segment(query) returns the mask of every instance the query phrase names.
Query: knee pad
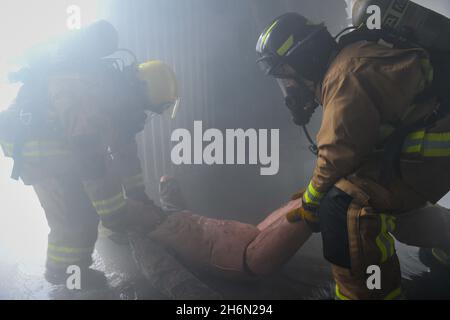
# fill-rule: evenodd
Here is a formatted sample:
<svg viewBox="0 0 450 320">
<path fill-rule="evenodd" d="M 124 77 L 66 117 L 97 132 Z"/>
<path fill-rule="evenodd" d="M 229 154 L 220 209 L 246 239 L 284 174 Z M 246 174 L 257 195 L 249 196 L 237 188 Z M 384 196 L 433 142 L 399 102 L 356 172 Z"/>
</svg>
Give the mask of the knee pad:
<svg viewBox="0 0 450 320">
<path fill-rule="evenodd" d="M 351 202 L 353 200 L 351 196 L 334 186 L 326 195 L 322 201 L 319 208 L 319 212 L 321 228 L 321 232 L 323 243 L 323 250 L 325 259 L 331 263 L 338 266 L 349 269 L 351 266 L 347 220 L 347 212 Z"/>
</svg>

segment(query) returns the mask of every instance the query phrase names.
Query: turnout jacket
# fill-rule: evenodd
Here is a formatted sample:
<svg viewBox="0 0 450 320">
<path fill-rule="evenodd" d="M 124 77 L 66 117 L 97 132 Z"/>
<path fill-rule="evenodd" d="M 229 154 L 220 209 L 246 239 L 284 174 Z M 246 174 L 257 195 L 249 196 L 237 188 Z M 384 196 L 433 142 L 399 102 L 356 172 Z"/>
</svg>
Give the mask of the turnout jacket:
<svg viewBox="0 0 450 320">
<path fill-rule="evenodd" d="M 376 43 L 365 41 L 359 41 L 344 48 L 332 62 L 316 95 L 323 106 L 323 118 L 320 130 L 317 136 L 318 158 L 308 187 L 302 200 L 311 207 L 318 206 L 325 193 L 342 178 L 346 178 L 356 172 L 360 172 L 360 176 L 376 181 L 380 163 L 383 141 L 400 125 L 411 124 L 429 114 L 436 108 L 436 99 L 430 98 L 419 103 L 416 99 L 433 81 L 433 70 L 426 52 L 420 48 L 408 49 L 395 49 Z M 402 154 L 402 158 L 410 156 L 427 156 L 426 151 L 420 141 L 416 144 L 406 141 Z M 408 136 L 409 140 L 417 140 L 427 138 L 424 130 Z M 435 150 L 428 150 L 428 153 L 439 152 Z M 437 197 L 427 196 L 437 201 Z"/>
</svg>

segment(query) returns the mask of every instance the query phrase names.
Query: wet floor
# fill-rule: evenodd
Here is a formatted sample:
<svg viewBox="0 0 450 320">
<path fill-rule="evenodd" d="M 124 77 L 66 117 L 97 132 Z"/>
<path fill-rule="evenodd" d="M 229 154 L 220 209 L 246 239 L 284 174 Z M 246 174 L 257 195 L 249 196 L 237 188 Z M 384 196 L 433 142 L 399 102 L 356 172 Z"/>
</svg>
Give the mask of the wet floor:
<svg viewBox="0 0 450 320">
<path fill-rule="evenodd" d="M 108 279 L 108 287 L 88 292 L 78 293 L 69 292 L 61 287 L 49 285 L 42 277 L 43 269 L 43 256 L 33 262 L 18 261 L 6 263 L 2 262 L 0 268 L 0 299 L 115 299 L 124 300 L 147 299 L 166 299 L 163 295 L 154 290 L 136 268 L 128 247 L 124 245 L 117 245 L 107 238 L 101 237 L 98 242 L 95 254 L 95 268 L 104 271 Z M 217 291 L 226 299 L 332 299 L 332 282 L 329 265 L 321 257 L 316 249 L 320 242 L 319 238 L 314 238 L 278 274 L 261 281 L 251 282 L 232 282 L 200 275 L 201 279 L 211 288 Z M 402 273 L 411 299 L 424 299 L 429 298 L 450 299 L 448 278 L 446 287 L 442 287 L 442 278 L 436 279 L 430 278 L 429 268 L 423 265 L 418 259 L 418 249 L 398 244 L 397 248 L 402 265 Z M 439 281 L 440 285 L 436 286 Z"/>
<path fill-rule="evenodd" d="M 43 279 L 46 245 L 46 238 L 48 231 L 43 212 L 32 189 L 2 177 L 5 172 L 0 172 L 0 189 L 7 193 L 2 194 L 1 204 L 0 260 L 0 299 L 165 299 L 166 297 L 154 290 L 139 272 L 127 245 L 119 245 L 113 242 L 101 232 L 94 256 L 95 268 L 104 271 L 108 279 L 108 287 L 77 295 L 70 293 L 60 287 L 50 285 Z M 332 282 L 329 264 L 321 257 L 321 238 L 316 235 L 295 255 L 277 275 L 260 281 L 239 283 L 199 275 L 203 281 L 227 299 L 324 299 L 331 298 L 332 290 Z M 450 280 L 447 274 L 437 276 L 418 260 L 418 248 L 397 244 L 397 249 L 401 263 L 408 298 L 415 299 L 435 298 L 440 299 L 450 299 Z"/>
</svg>

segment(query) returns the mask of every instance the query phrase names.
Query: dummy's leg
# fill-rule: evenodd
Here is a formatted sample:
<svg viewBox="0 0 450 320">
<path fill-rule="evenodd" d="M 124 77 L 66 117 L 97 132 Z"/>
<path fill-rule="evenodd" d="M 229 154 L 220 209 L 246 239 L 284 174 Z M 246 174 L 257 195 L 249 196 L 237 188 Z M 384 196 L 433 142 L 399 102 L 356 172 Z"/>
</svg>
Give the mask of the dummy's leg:
<svg viewBox="0 0 450 320">
<path fill-rule="evenodd" d="M 174 251 L 181 260 L 197 268 L 224 276 L 239 277 L 251 275 L 265 275 L 275 270 L 281 266 L 304 244 L 312 233 L 304 222 L 292 224 L 285 219 L 287 213 L 300 205 L 300 199 L 289 203 L 273 213 L 257 227 L 235 221 L 220 220 L 203 217 L 186 211 L 172 214 L 155 230 L 149 233 L 150 238 Z"/>
</svg>

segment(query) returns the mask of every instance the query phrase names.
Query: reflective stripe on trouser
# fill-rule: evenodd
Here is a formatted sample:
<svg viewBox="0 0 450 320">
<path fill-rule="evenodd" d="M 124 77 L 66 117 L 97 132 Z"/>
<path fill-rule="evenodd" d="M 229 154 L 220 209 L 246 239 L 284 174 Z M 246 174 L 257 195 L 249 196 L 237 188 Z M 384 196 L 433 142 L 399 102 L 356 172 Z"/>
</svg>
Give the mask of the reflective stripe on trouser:
<svg viewBox="0 0 450 320">
<path fill-rule="evenodd" d="M 92 263 L 92 254 L 94 250 L 94 246 L 85 248 L 59 245 L 52 243 L 48 243 L 47 256 L 47 265 L 54 268 L 59 269 L 64 269 L 70 265 L 76 265 L 81 267 L 88 266 Z"/>
<path fill-rule="evenodd" d="M 403 299 L 402 290 L 400 287 L 394 290 L 386 296 L 383 300 L 401 300 Z M 353 300 L 351 299 L 343 294 L 342 294 L 338 284 L 336 284 L 335 287 L 335 300 Z"/>
<path fill-rule="evenodd" d="M 66 177 L 57 179 L 49 179 L 33 186 L 39 198 L 41 204 L 44 209 L 50 230 L 48 238 L 47 261 L 47 269 L 56 271 L 65 270 L 70 265 L 89 266 L 92 262 L 92 254 L 97 237 L 98 223 L 98 217 L 89 200 L 80 181 L 73 177 Z"/>
<path fill-rule="evenodd" d="M 348 245 L 350 260 L 350 268 L 333 264 L 332 269 L 333 275 L 337 285 L 336 298 L 345 300 L 364 299 L 395 299 L 401 295 L 401 276 L 399 263 L 395 251 L 394 240 L 390 233 L 395 230 L 395 219 L 391 216 L 376 212 L 369 204 L 369 198 L 356 186 L 348 182 L 344 185 L 336 185 L 343 191 L 352 196 L 353 200 L 348 207 L 347 212 Z"/>
<path fill-rule="evenodd" d="M 84 182 L 85 189 L 92 203 L 92 204 L 105 227 L 115 229 L 125 222 L 127 210 L 127 204 L 119 178 L 112 175 L 108 175 L 101 179 L 97 179 Z"/>
</svg>

